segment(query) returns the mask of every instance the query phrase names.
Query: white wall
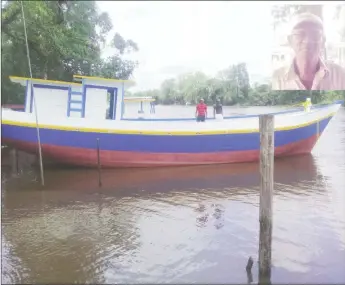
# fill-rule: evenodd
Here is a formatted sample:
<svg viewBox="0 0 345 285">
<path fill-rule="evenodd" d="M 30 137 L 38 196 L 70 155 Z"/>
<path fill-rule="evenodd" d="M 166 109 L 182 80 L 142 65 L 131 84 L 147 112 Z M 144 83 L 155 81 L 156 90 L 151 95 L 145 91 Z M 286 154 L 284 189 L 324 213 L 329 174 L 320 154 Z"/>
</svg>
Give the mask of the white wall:
<svg viewBox="0 0 345 285">
<path fill-rule="evenodd" d="M 104 89 L 86 88 L 86 93 L 85 114 L 85 118 L 92 119 L 96 119 L 98 120 L 103 119 L 103 121 L 106 117 L 107 103 L 107 91 L 108 90 Z"/>
<path fill-rule="evenodd" d="M 50 117 L 60 118 L 67 117 L 68 90 L 61 90 L 41 88 L 33 87 L 34 91 L 34 96 L 37 106 L 37 111 L 39 118 Z M 33 107 L 32 112 L 35 113 L 35 102 L 33 102 Z"/>
</svg>

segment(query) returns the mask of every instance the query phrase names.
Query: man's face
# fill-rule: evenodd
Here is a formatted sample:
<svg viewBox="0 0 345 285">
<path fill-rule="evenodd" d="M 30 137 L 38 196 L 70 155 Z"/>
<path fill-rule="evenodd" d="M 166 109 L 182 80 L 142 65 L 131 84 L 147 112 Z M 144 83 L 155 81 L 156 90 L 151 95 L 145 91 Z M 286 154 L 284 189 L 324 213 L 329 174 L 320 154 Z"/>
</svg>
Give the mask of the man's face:
<svg viewBox="0 0 345 285">
<path fill-rule="evenodd" d="M 325 39 L 323 33 L 322 28 L 314 24 L 310 23 L 302 23 L 302 24 L 294 28 L 288 39 L 291 46 L 295 53 L 297 57 L 308 59 L 315 58 L 319 57 L 323 48 L 325 43 Z"/>
</svg>

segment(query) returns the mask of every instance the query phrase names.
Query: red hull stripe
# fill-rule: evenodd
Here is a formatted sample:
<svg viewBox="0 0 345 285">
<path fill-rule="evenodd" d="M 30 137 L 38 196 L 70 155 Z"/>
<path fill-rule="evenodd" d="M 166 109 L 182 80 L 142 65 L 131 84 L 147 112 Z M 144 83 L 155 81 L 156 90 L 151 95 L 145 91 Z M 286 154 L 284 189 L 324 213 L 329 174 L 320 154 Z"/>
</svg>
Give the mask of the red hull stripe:
<svg viewBox="0 0 345 285">
<path fill-rule="evenodd" d="M 198 154 L 203 157 L 206 153 L 212 156 L 222 152 L 225 156 L 230 152 L 241 152 L 259 150 L 260 140 L 258 132 L 254 133 L 239 133 L 225 134 L 203 135 L 186 135 L 182 136 L 174 135 L 154 135 L 105 133 L 87 132 L 71 131 L 52 129 L 46 129 L 42 128 L 40 131 L 41 140 L 42 144 L 51 145 L 58 147 L 62 147 L 79 148 L 91 151 L 96 149 L 98 137 L 100 141 L 100 148 L 104 151 L 124 153 L 145 153 L 150 156 L 153 153 L 161 154 L 172 153 L 178 155 L 182 153 L 191 154 Z M 298 128 L 289 130 L 281 130 L 275 132 L 275 146 L 280 147 L 305 140 L 317 134 L 317 131 L 322 132 L 332 117 L 329 117 L 319 122 L 319 129 L 316 123 Z M 36 129 L 33 127 L 27 127 L 2 124 L 2 138 L 7 139 L 27 142 L 36 144 L 37 140 Z"/>
<path fill-rule="evenodd" d="M 148 153 L 121 151 L 115 151 L 101 150 L 100 157 L 102 167 L 141 167 L 185 165 L 216 164 L 257 161 L 259 158 L 259 150 L 241 151 L 216 152 L 210 153 Z M 60 162 L 73 165 L 88 166 L 97 166 L 97 150 L 91 149 L 51 145 L 43 144 L 42 149 L 44 158 L 50 158 Z M 310 153 L 317 140 L 318 136 L 314 135 L 306 139 L 275 148 L 275 156 L 287 156 L 301 154 Z M 5 142 L 15 146 L 22 150 L 30 152 L 37 152 L 37 143 L 32 143 L 5 139 Z"/>
</svg>

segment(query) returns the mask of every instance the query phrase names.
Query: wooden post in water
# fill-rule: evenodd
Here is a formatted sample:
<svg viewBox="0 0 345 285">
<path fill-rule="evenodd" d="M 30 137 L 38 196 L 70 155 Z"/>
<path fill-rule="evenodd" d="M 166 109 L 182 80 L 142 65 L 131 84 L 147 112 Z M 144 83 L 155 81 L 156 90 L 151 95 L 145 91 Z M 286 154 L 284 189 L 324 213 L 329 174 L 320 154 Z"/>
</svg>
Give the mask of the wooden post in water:
<svg viewBox="0 0 345 285">
<path fill-rule="evenodd" d="M 102 185 L 101 176 L 101 169 L 100 154 L 100 141 L 98 137 L 97 139 L 97 151 L 98 167 L 98 173 L 99 187 L 103 186 Z"/>
<path fill-rule="evenodd" d="M 18 167 L 18 154 L 17 149 L 13 148 L 12 148 L 9 153 L 11 169 L 11 173 L 13 176 L 18 175 L 19 170 Z"/>
<path fill-rule="evenodd" d="M 274 172 L 274 115 L 260 115 L 259 119 L 260 141 L 260 209 L 260 215 L 259 219 L 260 223 L 259 258 L 259 284 L 271 284 L 271 256 L 272 234 L 272 206 L 273 194 Z"/>
<path fill-rule="evenodd" d="M 15 153 L 16 163 L 16 173 L 19 174 L 20 173 L 19 164 L 19 154 L 17 149 Z"/>
</svg>

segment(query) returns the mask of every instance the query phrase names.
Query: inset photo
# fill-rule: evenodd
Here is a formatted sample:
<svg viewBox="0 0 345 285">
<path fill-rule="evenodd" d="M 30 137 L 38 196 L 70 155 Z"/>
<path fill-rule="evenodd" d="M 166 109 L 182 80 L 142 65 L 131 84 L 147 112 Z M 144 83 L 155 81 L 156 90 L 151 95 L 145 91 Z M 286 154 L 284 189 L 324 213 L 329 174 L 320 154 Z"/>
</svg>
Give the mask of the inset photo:
<svg viewBox="0 0 345 285">
<path fill-rule="evenodd" d="M 274 6 L 272 12 L 274 20 L 274 42 L 272 56 L 272 64 L 273 68 L 272 81 L 272 90 L 321 90 L 325 91 L 336 90 L 345 90 L 345 5 L 335 4 L 329 5 L 284 5 Z"/>
</svg>

